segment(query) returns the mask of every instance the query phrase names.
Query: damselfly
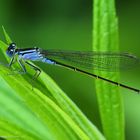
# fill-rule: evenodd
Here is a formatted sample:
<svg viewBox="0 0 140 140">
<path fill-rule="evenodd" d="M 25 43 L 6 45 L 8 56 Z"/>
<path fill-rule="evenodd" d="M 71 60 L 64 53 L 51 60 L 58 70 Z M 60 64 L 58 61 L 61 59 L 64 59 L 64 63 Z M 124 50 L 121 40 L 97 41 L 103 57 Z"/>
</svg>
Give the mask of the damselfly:
<svg viewBox="0 0 140 140">
<path fill-rule="evenodd" d="M 103 71 L 116 71 L 128 69 L 136 66 L 140 61 L 140 59 L 133 55 L 126 53 L 99 52 L 95 52 L 89 51 L 90 52 L 78 51 L 72 51 L 52 50 L 45 50 L 36 47 L 32 48 L 19 49 L 17 48 L 15 43 L 11 43 L 8 47 L 6 52 L 9 57 L 11 57 L 11 60 L 9 64 L 10 68 L 15 61 L 15 58 L 24 72 L 22 73 L 26 73 L 26 68 L 24 64 L 25 63 L 31 67 L 36 71 L 35 76 L 36 78 L 40 75 L 41 71 L 40 69 L 29 62 L 28 60 L 33 61 L 39 61 L 50 64 L 55 65 L 62 66 L 78 72 L 80 72 L 88 75 L 105 81 L 118 86 L 132 90 L 139 93 L 140 91 L 140 90 L 123 84 L 110 80 L 87 71 L 87 70 L 91 70 L 95 69 Z"/>
</svg>

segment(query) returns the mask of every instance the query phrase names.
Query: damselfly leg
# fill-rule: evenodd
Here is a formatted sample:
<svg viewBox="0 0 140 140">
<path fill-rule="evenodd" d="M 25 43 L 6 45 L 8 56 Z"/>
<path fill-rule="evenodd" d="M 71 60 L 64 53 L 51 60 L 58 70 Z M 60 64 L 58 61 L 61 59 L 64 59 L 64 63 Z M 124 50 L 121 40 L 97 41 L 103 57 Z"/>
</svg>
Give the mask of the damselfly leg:
<svg viewBox="0 0 140 140">
<path fill-rule="evenodd" d="M 10 67 L 14 64 L 16 60 L 15 61 L 15 56 L 13 56 L 10 61 L 9 66 Z"/>
<path fill-rule="evenodd" d="M 26 68 L 22 61 L 22 59 L 17 59 L 17 60 L 19 64 L 22 69 L 22 73 L 25 74 L 26 72 Z"/>
<path fill-rule="evenodd" d="M 24 62 L 31 67 L 36 71 L 32 79 L 34 81 L 37 79 L 41 72 L 41 70 L 37 67 L 30 63 L 26 61 Z M 33 91 L 34 84 L 35 83 L 31 82 L 32 84 L 32 89 Z"/>
<path fill-rule="evenodd" d="M 26 61 L 24 62 L 31 67 L 36 71 L 33 77 L 33 80 L 36 80 L 40 74 L 41 72 L 41 70 L 37 67 L 30 63 Z"/>
<path fill-rule="evenodd" d="M 12 75 L 21 74 L 25 74 L 26 73 L 26 69 L 21 59 L 17 58 L 19 59 L 15 59 L 15 57 L 12 57 L 10 63 L 8 65 L 10 69 L 12 65 L 16 62 L 18 62 L 18 63 L 21 68 L 21 70 L 20 71 L 15 69 L 11 71 L 13 72 L 9 73 L 8 74 L 8 75 Z"/>
</svg>

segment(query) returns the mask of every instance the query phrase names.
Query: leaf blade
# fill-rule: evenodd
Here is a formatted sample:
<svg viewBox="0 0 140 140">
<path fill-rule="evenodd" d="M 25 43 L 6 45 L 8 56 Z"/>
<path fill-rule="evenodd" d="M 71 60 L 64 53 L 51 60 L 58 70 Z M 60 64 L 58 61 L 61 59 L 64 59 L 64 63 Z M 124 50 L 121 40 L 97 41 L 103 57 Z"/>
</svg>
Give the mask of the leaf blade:
<svg viewBox="0 0 140 140">
<path fill-rule="evenodd" d="M 122 140 L 124 139 L 124 116 L 123 111 L 122 98 L 120 93 L 118 87 L 114 87 L 113 85 L 108 85 L 110 84 L 103 81 L 95 80 L 97 96 L 101 118 L 103 129 L 105 136 L 108 140 L 119 140 L 117 139 Z M 94 3 L 94 30 L 93 32 L 94 36 L 94 40 L 93 44 L 94 48 L 92 48 L 96 51 L 118 51 L 119 47 L 118 46 L 118 20 L 116 15 L 115 8 L 114 0 L 113 1 L 109 0 L 95 0 Z M 98 72 L 99 75 L 115 81 L 118 81 L 119 77 L 119 74 L 113 73 Z"/>
</svg>

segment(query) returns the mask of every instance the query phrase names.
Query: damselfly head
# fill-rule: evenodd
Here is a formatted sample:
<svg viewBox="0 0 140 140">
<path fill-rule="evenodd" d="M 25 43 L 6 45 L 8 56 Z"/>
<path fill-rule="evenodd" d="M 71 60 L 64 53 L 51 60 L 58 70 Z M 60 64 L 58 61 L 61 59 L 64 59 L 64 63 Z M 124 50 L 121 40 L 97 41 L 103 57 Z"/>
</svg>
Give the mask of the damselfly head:
<svg viewBox="0 0 140 140">
<path fill-rule="evenodd" d="M 15 43 L 11 43 L 8 47 L 6 51 L 6 54 L 10 57 L 12 57 L 15 53 L 16 48 L 16 44 Z"/>
</svg>

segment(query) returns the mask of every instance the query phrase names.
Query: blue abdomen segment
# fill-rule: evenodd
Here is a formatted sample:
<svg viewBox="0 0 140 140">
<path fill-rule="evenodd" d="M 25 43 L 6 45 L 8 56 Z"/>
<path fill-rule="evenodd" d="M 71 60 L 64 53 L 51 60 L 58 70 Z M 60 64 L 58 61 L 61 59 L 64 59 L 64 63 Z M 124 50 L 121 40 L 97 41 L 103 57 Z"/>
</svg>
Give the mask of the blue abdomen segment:
<svg viewBox="0 0 140 140">
<path fill-rule="evenodd" d="M 49 59 L 45 58 L 44 57 L 41 61 L 45 63 L 51 64 L 55 64 L 55 62 Z"/>
</svg>

